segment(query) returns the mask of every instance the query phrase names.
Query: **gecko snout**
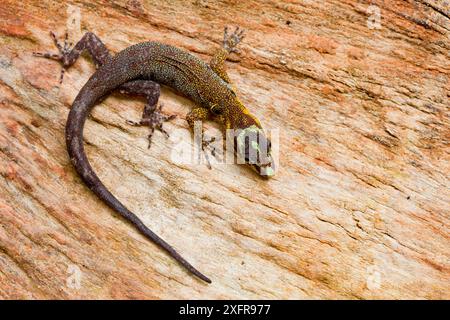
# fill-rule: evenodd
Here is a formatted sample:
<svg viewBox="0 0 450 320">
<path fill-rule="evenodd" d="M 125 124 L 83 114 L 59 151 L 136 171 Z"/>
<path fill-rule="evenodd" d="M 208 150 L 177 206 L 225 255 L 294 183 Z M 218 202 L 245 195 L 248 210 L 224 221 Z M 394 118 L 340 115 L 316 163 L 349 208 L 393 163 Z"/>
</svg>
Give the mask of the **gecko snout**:
<svg viewBox="0 0 450 320">
<path fill-rule="evenodd" d="M 275 168 L 273 159 L 271 155 L 271 142 L 265 135 L 263 130 L 255 125 L 240 130 L 236 136 L 236 149 L 238 160 L 244 160 L 245 164 L 249 164 L 259 175 L 265 178 L 268 178 L 273 176 L 275 172 Z"/>
</svg>

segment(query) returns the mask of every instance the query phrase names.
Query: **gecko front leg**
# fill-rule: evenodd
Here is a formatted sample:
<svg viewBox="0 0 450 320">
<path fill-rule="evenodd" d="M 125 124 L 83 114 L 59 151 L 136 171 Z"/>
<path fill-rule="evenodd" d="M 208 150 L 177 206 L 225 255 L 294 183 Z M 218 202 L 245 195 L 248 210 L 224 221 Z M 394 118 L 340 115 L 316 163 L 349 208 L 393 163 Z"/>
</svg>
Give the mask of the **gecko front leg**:
<svg viewBox="0 0 450 320">
<path fill-rule="evenodd" d="M 177 115 L 166 115 L 162 113 L 162 104 L 156 105 L 158 104 L 151 104 L 147 103 L 144 108 L 143 114 L 141 120 L 138 122 L 128 120 L 127 123 L 134 126 L 149 126 L 148 143 L 148 148 L 152 147 L 151 146 L 151 142 L 153 134 L 155 130 L 159 130 L 168 138 L 169 136 L 168 131 L 164 130 L 162 126 L 164 122 L 174 119 Z"/>
<path fill-rule="evenodd" d="M 47 52 L 43 53 L 39 52 L 33 52 L 34 55 L 37 56 L 58 61 L 62 64 L 62 67 L 60 79 L 60 83 L 62 83 L 65 70 L 75 63 L 75 62 L 84 50 L 88 51 L 93 59 L 97 68 L 102 65 L 108 62 L 112 57 L 105 45 L 102 42 L 94 33 L 88 32 L 79 40 L 72 49 L 72 43 L 68 43 L 68 34 L 66 31 L 63 44 L 60 44 L 54 32 L 49 32 L 58 51 L 58 53 L 51 53 Z"/>
<path fill-rule="evenodd" d="M 237 45 L 241 42 L 244 37 L 244 30 L 237 27 L 233 33 L 229 34 L 228 31 L 228 27 L 225 27 L 224 30 L 223 44 L 222 48 L 218 49 L 213 56 L 210 62 L 211 69 L 225 81 L 231 85 L 231 81 L 226 71 L 225 62 L 229 55 L 234 52 L 238 52 Z"/>
<path fill-rule="evenodd" d="M 208 138 L 204 136 L 203 126 L 203 122 L 211 118 L 211 113 L 207 108 L 199 107 L 195 107 L 186 115 L 186 119 L 191 130 L 195 134 L 197 133 L 195 129 L 196 129 L 196 122 L 200 122 L 201 126 L 201 139 L 196 139 L 196 141 L 201 141 L 201 148 L 204 153 L 208 169 L 212 169 L 210 162 L 209 157 L 205 149 L 210 149 L 212 154 L 215 158 L 216 154 L 215 149 L 211 144 L 215 141 L 215 137 Z"/>
</svg>

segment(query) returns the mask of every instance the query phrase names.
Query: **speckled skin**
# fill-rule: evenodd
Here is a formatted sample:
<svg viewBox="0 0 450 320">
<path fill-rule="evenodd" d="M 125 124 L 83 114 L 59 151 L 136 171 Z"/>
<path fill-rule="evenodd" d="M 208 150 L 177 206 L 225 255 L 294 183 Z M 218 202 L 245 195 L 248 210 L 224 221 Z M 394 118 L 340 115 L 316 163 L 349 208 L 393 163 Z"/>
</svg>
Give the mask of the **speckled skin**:
<svg viewBox="0 0 450 320">
<path fill-rule="evenodd" d="M 209 284 L 211 280 L 198 271 L 176 252 L 172 247 L 146 227 L 138 217 L 130 211 L 108 191 L 91 167 L 85 153 L 83 145 L 83 130 L 87 117 L 97 101 L 104 97 L 113 90 L 118 89 L 122 92 L 147 96 L 147 103 L 142 120 L 137 124 L 150 125 L 152 132 L 155 128 L 165 132 L 162 128 L 162 123 L 172 118 L 161 114 L 156 105 L 160 91 L 158 83 L 169 86 L 196 102 L 198 106 L 185 117 L 192 128 L 195 120 L 205 120 L 213 115 L 223 123 L 225 128 L 243 129 L 250 128 L 261 128 L 259 121 L 250 113 L 238 99 L 225 71 L 224 63 L 229 53 L 235 51 L 235 47 L 242 38 L 242 31 L 237 30 L 229 38 L 225 28 L 224 47 L 217 52 L 209 65 L 186 51 L 172 46 L 156 42 L 146 42 L 131 46 L 112 57 L 99 38 L 88 32 L 71 50 L 67 44 L 67 36 L 63 47 L 57 42 L 56 37 L 52 35 L 61 54 L 35 54 L 37 55 L 58 60 L 66 67 L 72 65 L 83 50 L 89 50 L 98 68 L 81 90 L 74 101 L 68 117 L 66 128 L 66 140 L 69 156 L 76 170 L 89 188 L 108 205 L 119 213 L 150 239 L 156 243 L 191 272 Z M 265 135 L 259 138 L 266 141 Z"/>
</svg>

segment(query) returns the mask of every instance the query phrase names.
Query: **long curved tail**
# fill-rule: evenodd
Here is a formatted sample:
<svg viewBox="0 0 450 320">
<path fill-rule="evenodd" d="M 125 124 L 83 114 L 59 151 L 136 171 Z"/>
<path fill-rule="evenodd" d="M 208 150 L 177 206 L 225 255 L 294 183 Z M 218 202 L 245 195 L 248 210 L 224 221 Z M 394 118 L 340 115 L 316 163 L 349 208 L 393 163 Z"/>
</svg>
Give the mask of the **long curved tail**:
<svg viewBox="0 0 450 320">
<path fill-rule="evenodd" d="M 77 172 L 88 187 L 101 199 L 110 207 L 116 211 L 138 229 L 143 234 L 167 252 L 172 257 L 193 274 L 207 283 L 211 283 L 211 280 L 196 269 L 178 253 L 166 242 L 144 225 L 144 224 L 135 214 L 130 211 L 117 199 L 110 193 L 98 177 L 91 166 L 86 156 L 83 144 L 83 130 L 88 114 L 98 99 L 108 93 L 111 89 L 97 84 L 104 81 L 99 81 L 98 71 L 85 85 L 76 98 L 73 104 L 68 117 L 65 134 L 67 147 L 70 158 Z M 109 87 L 116 87 L 130 79 L 117 80 L 118 83 L 112 84 L 110 78 L 108 82 Z"/>
</svg>

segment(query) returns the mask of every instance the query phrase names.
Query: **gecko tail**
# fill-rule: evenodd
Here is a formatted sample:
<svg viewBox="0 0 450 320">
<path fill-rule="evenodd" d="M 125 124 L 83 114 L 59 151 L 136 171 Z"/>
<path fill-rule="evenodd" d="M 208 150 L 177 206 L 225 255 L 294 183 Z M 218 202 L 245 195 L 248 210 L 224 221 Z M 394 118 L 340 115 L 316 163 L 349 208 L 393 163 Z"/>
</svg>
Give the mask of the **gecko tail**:
<svg viewBox="0 0 450 320">
<path fill-rule="evenodd" d="M 88 115 L 95 103 L 104 94 L 101 92 L 94 92 L 83 88 L 78 95 L 73 104 L 68 117 L 65 134 L 67 147 L 70 158 L 77 172 L 88 187 L 101 199 L 110 207 L 116 211 L 123 217 L 133 225 L 144 235 L 165 251 L 185 268 L 200 279 L 211 284 L 211 280 L 195 268 L 188 262 L 171 246 L 165 241 L 149 229 L 145 225 L 137 216 L 126 208 L 117 198 L 112 195 L 97 176 L 89 162 L 86 155 L 83 144 L 83 129 Z"/>
</svg>

